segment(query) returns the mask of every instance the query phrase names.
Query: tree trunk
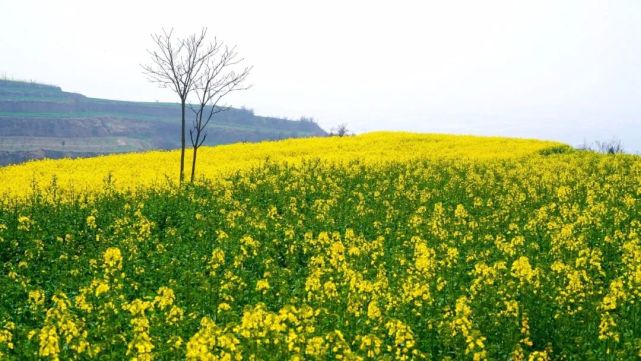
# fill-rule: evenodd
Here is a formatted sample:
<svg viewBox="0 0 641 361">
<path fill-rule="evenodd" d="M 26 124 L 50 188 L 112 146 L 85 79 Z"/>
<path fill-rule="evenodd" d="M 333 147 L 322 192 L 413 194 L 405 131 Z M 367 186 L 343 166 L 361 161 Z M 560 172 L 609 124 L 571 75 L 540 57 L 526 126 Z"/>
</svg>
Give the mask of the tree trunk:
<svg viewBox="0 0 641 361">
<path fill-rule="evenodd" d="M 181 104 L 181 110 L 182 114 L 181 125 L 181 147 L 180 170 L 180 174 L 179 179 L 181 184 L 184 180 L 184 170 L 185 150 L 186 146 L 185 137 L 185 105 L 186 101 L 182 99 Z"/>
<path fill-rule="evenodd" d="M 194 181 L 195 175 L 196 162 L 197 154 L 198 147 L 194 147 L 193 152 L 192 164 L 191 175 L 191 183 L 195 182 Z"/>
</svg>

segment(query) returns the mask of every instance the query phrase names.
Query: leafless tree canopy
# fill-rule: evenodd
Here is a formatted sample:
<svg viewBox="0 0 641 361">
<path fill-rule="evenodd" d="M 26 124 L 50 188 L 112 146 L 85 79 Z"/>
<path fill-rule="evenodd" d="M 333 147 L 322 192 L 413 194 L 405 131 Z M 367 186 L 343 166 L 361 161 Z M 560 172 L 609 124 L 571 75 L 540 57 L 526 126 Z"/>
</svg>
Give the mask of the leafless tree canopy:
<svg viewBox="0 0 641 361">
<path fill-rule="evenodd" d="M 350 132 L 347 126 L 347 124 L 343 123 L 340 124 L 330 132 L 330 136 L 337 136 L 341 137 L 346 136 L 350 134 Z"/>
<path fill-rule="evenodd" d="M 149 80 L 158 84 L 164 88 L 170 88 L 182 99 L 186 100 L 194 85 L 195 80 L 208 59 L 218 51 L 217 42 L 206 44 L 207 29 L 203 28 L 199 34 L 193 34 L 180 40 L 173 37 L 173 29 L 169 31 L 163 29 L 161 33 L 151 35 L 155 48 L 147 51 L 151 58 L 151 64 L 141 65 Z"/>
<path fill-rule="evenodd" d="M 144 72 L 151 81 L 164 88 L 169 88 L 179 96 L 181 107 L 181 145 L 180 182 L 184 180 L 184 163 L 186 142 L 185 137 L 185 108 L 190 94 L 194 89 L 196 81 L 200 78 L 203 69 L 213 56 L 220 50 L 217 42 L 207 43 L 207 29 L 203 28 L 200 33 L 195 34 L 182 38 L 174 38 L 173 30 L 167 31 L 163 29 L 161 33 L 152 34 L 153 48 L 149 52 L 151 63 L 142 66 Z"/>
<path fill-rule="evenodd" d="M 210 57 L 204 62 L 198 77 L 194 81 L 194 87 L 195 103 L 190 106 L 195 115 L 192 128 L 190 132 L 190 139 L 193 149 L 191 180 L 193 182 L 195 174 L 197 151 L 205 142 L 207 135 L 206 128 L 215 115 L 229 108 L 220 104 L 221 100 L 231 92 L 249 89 L 243 84 L 251 71 L 251 67 L 240 65 L 245 60 L 239 57 L 235 47 L 230 47 L 214 39 L 212 46 L 213 51 Z"/>
<path fill-rule="evenodd" d="M 621 141 L 617 139 L 612 139 L 607 141 L 597 141 L 592 144 L 588 144 L 586 140 L 582 145 L 578 146 L 578 149 L 583 150 L 603 153 L 606 154 L 622 154 L 626 152 Z"/>
</svg>

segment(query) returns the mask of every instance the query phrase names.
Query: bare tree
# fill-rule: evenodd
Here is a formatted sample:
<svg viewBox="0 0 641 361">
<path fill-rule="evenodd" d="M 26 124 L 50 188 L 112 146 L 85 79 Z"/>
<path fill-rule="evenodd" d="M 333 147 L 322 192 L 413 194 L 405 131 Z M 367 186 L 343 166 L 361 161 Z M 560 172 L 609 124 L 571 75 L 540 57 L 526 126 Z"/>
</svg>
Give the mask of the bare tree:
<svg viewBox="0 0 641 361">
<path fill-rule="evenodd" d="M 350 134 L 350 132 L 348 128 L 346 123 L 342 123 L 338 125 L 337 126 L 337 127 L 330 132 L 330 136 L 337 136 L 341 137 L 346 136 Z"/>
<path fill-rule="evenodd" d="M 191 174 L 190 181 L 194 182 L 198 150 L 204 143 L 208 134 L 206 128 L 215 115 L 229 109 L 229 107 L 219 105 L 221 99 L 230 93 L 235 91 L 249 89 L 243 83 L 251 72 L 251 67 L 243 67 L 239 66 L 245 59 L 239 58 L 235 47 L 229 47 L 215 39 L 211 47 L 215 50 L 203 65 L 202 72 L 195 81 L 194 91 L 197 103 L 190 106 L 195 115 L 193 126 L 190 130 L 190 138 L 193 150 Z"/>
<path fill-rule="evenodd" d="M 621 141 L 614 138 L 608 141 L 597 141 L 596 146 L 599 151 L 606 154 L 621 154 L 625 152 L 623 145 Z"/>
<path fill-rule="evenodd" d="M 625 153 L 624 147 L 621 141 L 614 138 L 608 141 L 597 141 L 591 144 L 584 140 L 583 144 L 579 145 L 576 149 L 582 150 L 602 153 L 607 154 L 621 154 Z"/>
<path fill-rule="evenodd" d="M 152 63 L 142 66 L 144 73 L 148 76 L 149 80 L 158 84 L 162 88 L 169 88 L 179 96 L 181 107 L 181 139 L 180 182 L 184 181 L 184 163 L 186 143 L 185 134 L 185 122 L 186 116 L 185 112 L 187 100 L 204 65 L 216 51 L 215 44 L 207 44 L 206 39 L 207 28 L 203 28 L 199 34 L 193 34 L 185 38 L 177 39 L 173 37 L 173 30 L 167 31 L 163 29 L 161 33 L 151 35 L 154 45 L 153 49 L 148 51 Z"/>
</svg>

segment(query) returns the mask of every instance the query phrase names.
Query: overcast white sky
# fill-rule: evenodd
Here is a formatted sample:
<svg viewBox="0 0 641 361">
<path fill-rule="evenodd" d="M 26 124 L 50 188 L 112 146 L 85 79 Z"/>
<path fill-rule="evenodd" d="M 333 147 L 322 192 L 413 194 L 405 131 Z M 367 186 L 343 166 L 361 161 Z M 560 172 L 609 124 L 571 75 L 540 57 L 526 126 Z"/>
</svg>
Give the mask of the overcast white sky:
<svg viewBox="0 0 641 361">
<path fill-rule="evenodd" d="M 175 101 L 173 94 L 148 82 L 138 66 L 148 60 L 146 49 L 151 47 L 150 33 L 172 27 L 180 34 L 187 34 L 207 25 L 211 34 L 235 46 L 254 68 L 250 78 L 253 88 L 228 99 L 232 105 L 253 108 L 257 114 L 289 117 L 312 116 L 327 130 L 341 122 L 358 132 L 384 129 L 532 137 L 561 140 L 576 145 L 586 141 L 620 138 L 628 150 L 641 152 L 641 0 L 436 1 L 214 1 L 70 1 L 0 0 L 0 75 L 60 85 L 65 90 L 102 98 L 149 101 Z"/>
</svg>

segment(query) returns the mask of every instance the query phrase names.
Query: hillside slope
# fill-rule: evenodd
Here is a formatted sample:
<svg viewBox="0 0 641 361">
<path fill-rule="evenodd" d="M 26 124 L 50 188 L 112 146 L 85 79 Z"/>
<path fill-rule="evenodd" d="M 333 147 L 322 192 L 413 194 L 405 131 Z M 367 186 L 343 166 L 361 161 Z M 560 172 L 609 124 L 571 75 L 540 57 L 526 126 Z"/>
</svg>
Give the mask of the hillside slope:
<svg viewBox="0 0 641 361">
<path fill-rule="evenodd" d="M 0 80 L 0 165 L 20 162 L 31 159 L 91 156 L 101 154 L 157 149 L 170 149 L 179 147 L 179 129 L 180 109 L 176 103 L 153 103 L 118 101 L 91 98 L 75 93 L 64 92 L 59 87 L 34 83 Z M 318 136 L 327 134 L 318 125 L 310 121 L 292 121 L 278 118 L 257 116 L 247 109 L 231 109 L 223 113 L 211 124 L 207 144 L 214 145 L 245 141 L 251 142 L 294 137 Z"/>
</svg>

